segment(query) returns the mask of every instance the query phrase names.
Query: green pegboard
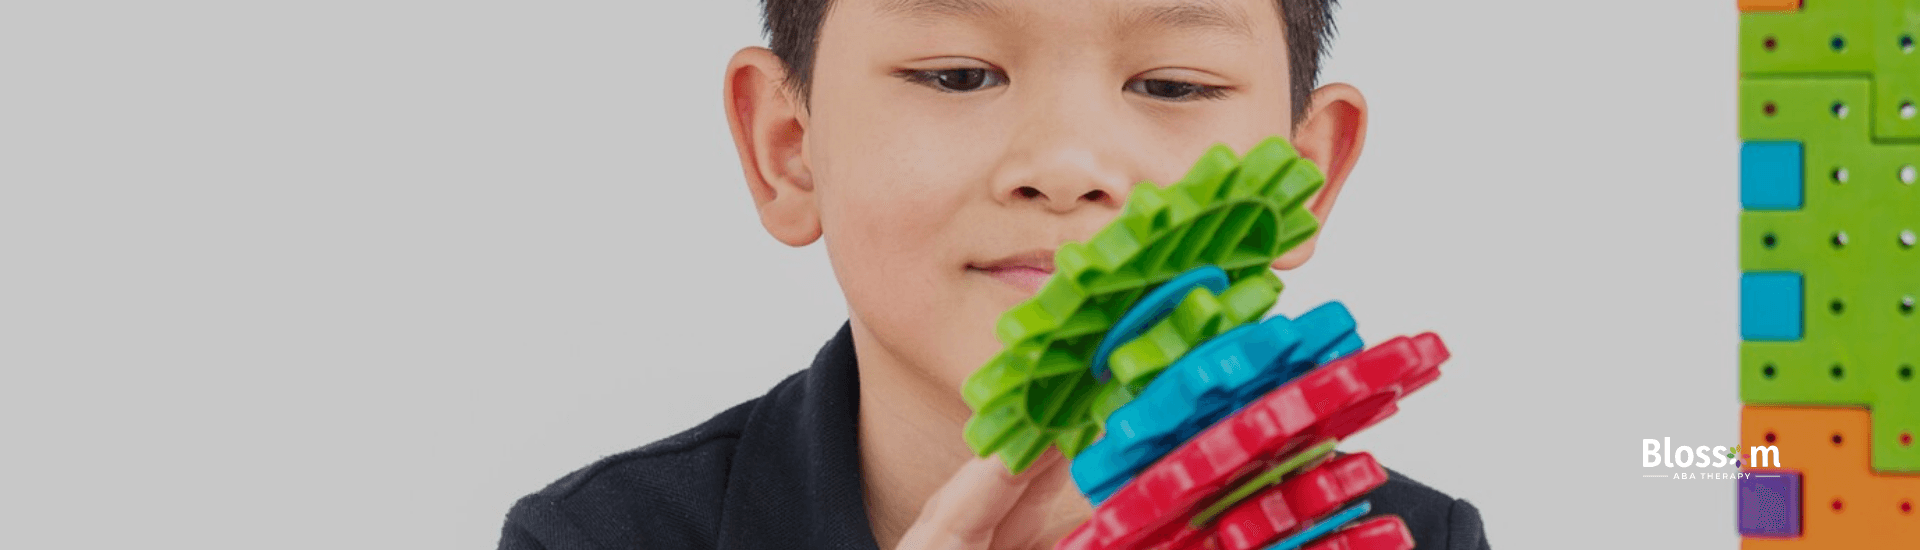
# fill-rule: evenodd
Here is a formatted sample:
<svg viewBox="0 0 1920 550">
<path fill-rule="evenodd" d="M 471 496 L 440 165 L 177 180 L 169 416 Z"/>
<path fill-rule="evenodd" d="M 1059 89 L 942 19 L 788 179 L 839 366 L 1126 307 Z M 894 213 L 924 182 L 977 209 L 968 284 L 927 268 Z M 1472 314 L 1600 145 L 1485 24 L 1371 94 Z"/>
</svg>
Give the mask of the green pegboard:
<svg viewBox="0 0 1920 550">
<path fill-rule="evenodd" d="M 1920 314 L 1911 302 L 1920 296 L 1920 248 L 1909 242 L 1920 229 L 1920 188 L 1900 180 L 1900 168 L 1920 162 L 1920 143 L 1874 139 L 1872 109 L 1864 108 L 1873 96 L 1873 81 L 1865 76 L 1822 76 L 1799 78 L 1747 78 L 1741 83 L 1741 137 L 1746 140 L 1791 140 L 1803 143 L 1805 154 L 1805 204 L 1799 211 L 1745 211 L 1741 218 L 1741 270 L 1746 271 L 1792 271 L 1804 275 L 1804 338 L 1791 342 L 1742 342 L 1740 373 L 1742 400 L 1751 404 L 1867 406 L 1873 414 L 1873 466 L 1881 471 L 1920 472 L 1920 384 L 1913 369 L 1920 368 Z M 1835 112 L 1834 105 L 1849 106 L 1844 117 Z"/>
<path fill-rule="evenodd" d="M 1867 78 L 1873 94 L 1857 110 L 1870 121 L 1876 138 L 1920 142 L 1920 49 L 1914 46 L 1920 39 L 1920 0 L 1811 1 L 1800 12 L 1759 12 L 1742 14 L 1740 29 L 1740 69 L 1744 77 L 1752 79 L 1787 78 L 1854 77 Z"/>
<path fill-rule="evenodd" d="M 1840 73 L 1864 75 L 1875 69 L 1874 27 L 1870 21 L 1847 10 L 1836 10 L 1834 3 L 1810 2 L 1802 12 L 1759 12 L 1742 14 L 1740 26 L 1740 71 L 1747 76 L 1769 73 L 1833 74 Z"/>
<path fill-rule="evenodd" d="M 1920 142 L 1920 1 L 1890 2 L 1882 0 L 1881 9 L 1874 19 L 1876 69 L 1875 73 L 1874 122 L 1875 136 L 1882 140 L 1899 140 Z"/>
<path fill-rule="evenodd" d="M 1268 264 L 1310 237 L 1319 226 L 1303 203 L 1325 183 L 1321 172 L 1278 137 L 1261 142 L 1240 161 L 1226 146 L 1211 147 L 1180 182 L 1164 187 L 1146 183 L 1136 186 L 1119 216 L 1086 242 L 1067 244 L 1056 252 L 1056 272 L 1035 296 L 1007 311 L 996 327 L 1005 348 L 965 382 L 962 394 L 975 413 L 965 426 L 965 439 L 979 455 L 1000 454 L 1014 472 L 1022 471 L 1050 445 L 1072 457 L 1100 435 L 1100 411 L 1109 412 L 1132 397 L 1126 386 L 1141 383 L 1166 364 L 1152 365 L 1217 332 L 1257 318 L 1271 305 L 1281 286 Z M 1148 289 L 1194 267 L 1212 264 L 1224 269 L 1233 283 L 1216 301 L 1191 293 L 1170 317 L 1148 331 L 1156 334 L 1115 352 L 1115 380 L 1097 382 L 1088 370 L 1091 356 L 1108 328 Z M 1169 348 L 1155 352 L 1144 347 L 1158 344 Z"/>
<path fill-rule="evenodd" d="M 1854 147 L 1869 144 L 1868 107 L 1872 84 L 1866 77 L 1838 77 L 1764 78 L 1750 77 L 1740 82 L 1739 117 L 1741 139 L 1746 141 L 1769 140 L 1801 141 L 1810 145 L 1816 142 L 1828 146 Z"/>
</svg>

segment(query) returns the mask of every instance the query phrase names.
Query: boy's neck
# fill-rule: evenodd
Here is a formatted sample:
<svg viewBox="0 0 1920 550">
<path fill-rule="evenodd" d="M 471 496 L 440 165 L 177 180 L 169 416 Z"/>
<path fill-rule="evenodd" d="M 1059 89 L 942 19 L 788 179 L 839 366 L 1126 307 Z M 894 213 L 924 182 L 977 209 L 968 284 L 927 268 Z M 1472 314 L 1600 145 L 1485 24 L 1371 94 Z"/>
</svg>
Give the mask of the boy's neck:
<svg viewBox="0 0 1920 550">
<path fill-rule="evenodd" d="M 956 393 L 944 391 L 937 381 L 913 373 L 856 320 L 852 322 L 860 385 L 858 431 L 865 505 L 876 542 L 883 550 L 895 547 L 908 526 L 912 524 L 924 502 L 972 455 L 960 435 L 970 411 Z"/>
<path fill-rule="evenodd" d="M 971 413 L 956 388 L 932 376 L 921 375 L 880 344 L 855 320 L 852 325 L 860 381 L 858 431 L 864 498 L 875 539 L 881 549 L 893 549 L 926 502 L 973 454 L 961 435 Z M 1058 519 L 1057 535 L 1062 536 L 1090 514 L 1090 507 L 1068 481 L 1052 488 L 1058 498 L 1048 498 L 1047 514 Z M 1060 460 L 1054 467 L 1065 469 L 1069 462 Z M 1034 513 L 1040 510 L 1017 510 L 1013 513 Z"/>
</svg>

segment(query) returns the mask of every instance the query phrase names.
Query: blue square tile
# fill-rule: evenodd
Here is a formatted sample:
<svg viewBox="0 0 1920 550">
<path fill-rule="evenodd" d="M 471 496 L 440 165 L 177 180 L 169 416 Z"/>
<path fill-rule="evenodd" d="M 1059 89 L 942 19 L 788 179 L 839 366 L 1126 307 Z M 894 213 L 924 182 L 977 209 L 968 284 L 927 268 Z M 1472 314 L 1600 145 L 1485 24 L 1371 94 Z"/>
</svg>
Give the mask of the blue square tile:
<svg viewBox="0 0 1920 550">
<path fill-rule="evenodd" d="M 1758 141 L 1743 143 L 1741 151 L 1741 201 L 1743 208 L 1750 210 L 1794 210 L 1802 207 L 1804 182 L 1803 147 L 1800 142 L 1782 142 Z"/>
<path fill-rule="evenodd" d="M 1742 339 L 1752 341 L 1793 341 L 1802 339 L 1803 327 L 1803 280 L 1801 274 L 1790 272 L 1751 272 L 1742 274 L 1740 296 L 1741 308 L 1740 315 Z"/>
</svg>

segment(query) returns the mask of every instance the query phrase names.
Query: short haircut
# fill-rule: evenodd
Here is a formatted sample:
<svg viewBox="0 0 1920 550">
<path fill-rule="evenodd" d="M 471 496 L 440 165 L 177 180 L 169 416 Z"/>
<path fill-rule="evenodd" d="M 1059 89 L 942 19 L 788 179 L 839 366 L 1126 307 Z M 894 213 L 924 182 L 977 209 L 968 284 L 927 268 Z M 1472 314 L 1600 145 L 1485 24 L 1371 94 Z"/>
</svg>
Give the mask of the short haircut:
<svg viewBox="0 0 1920 550">
<path fill-rule="evenodd" d="M 1302 122 L 1313 90 L 1317 87 L 1321 59 L 1335 31 L 1332 9 L 1337 0 L 1274 0 L 1283 20 L 1288 51 L 1292 112 L 1295 124 Z M 832 0 L 762 0 L 764 32 L 768 35 L 772 51 L 788 68 L 787 85 L 804 104 L 809 100 L 813 64 L 821 30 Z"/>
</svg>

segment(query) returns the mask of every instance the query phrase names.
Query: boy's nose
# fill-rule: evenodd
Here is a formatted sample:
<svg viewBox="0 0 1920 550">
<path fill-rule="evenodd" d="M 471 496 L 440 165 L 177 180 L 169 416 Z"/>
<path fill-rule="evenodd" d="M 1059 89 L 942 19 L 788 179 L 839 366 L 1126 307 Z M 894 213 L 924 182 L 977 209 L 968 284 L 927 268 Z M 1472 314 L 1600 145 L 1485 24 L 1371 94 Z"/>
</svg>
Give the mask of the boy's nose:
<svg viewBox="0 0 1920 550">
<path fill-rule="evenodd" d="M 1088 147 L 1054 147 L 1039 150 L 1029 149 L 1027 162 L 1004 172 L 995 186 L 994 192 L 998 199 L 1008 204 L 1037 203 L 1054 212 L 1068 212 L 1085 205 L 1118 206 L 1124 202 L 1131 183 L 1120 168 Z"/>
</svg>

